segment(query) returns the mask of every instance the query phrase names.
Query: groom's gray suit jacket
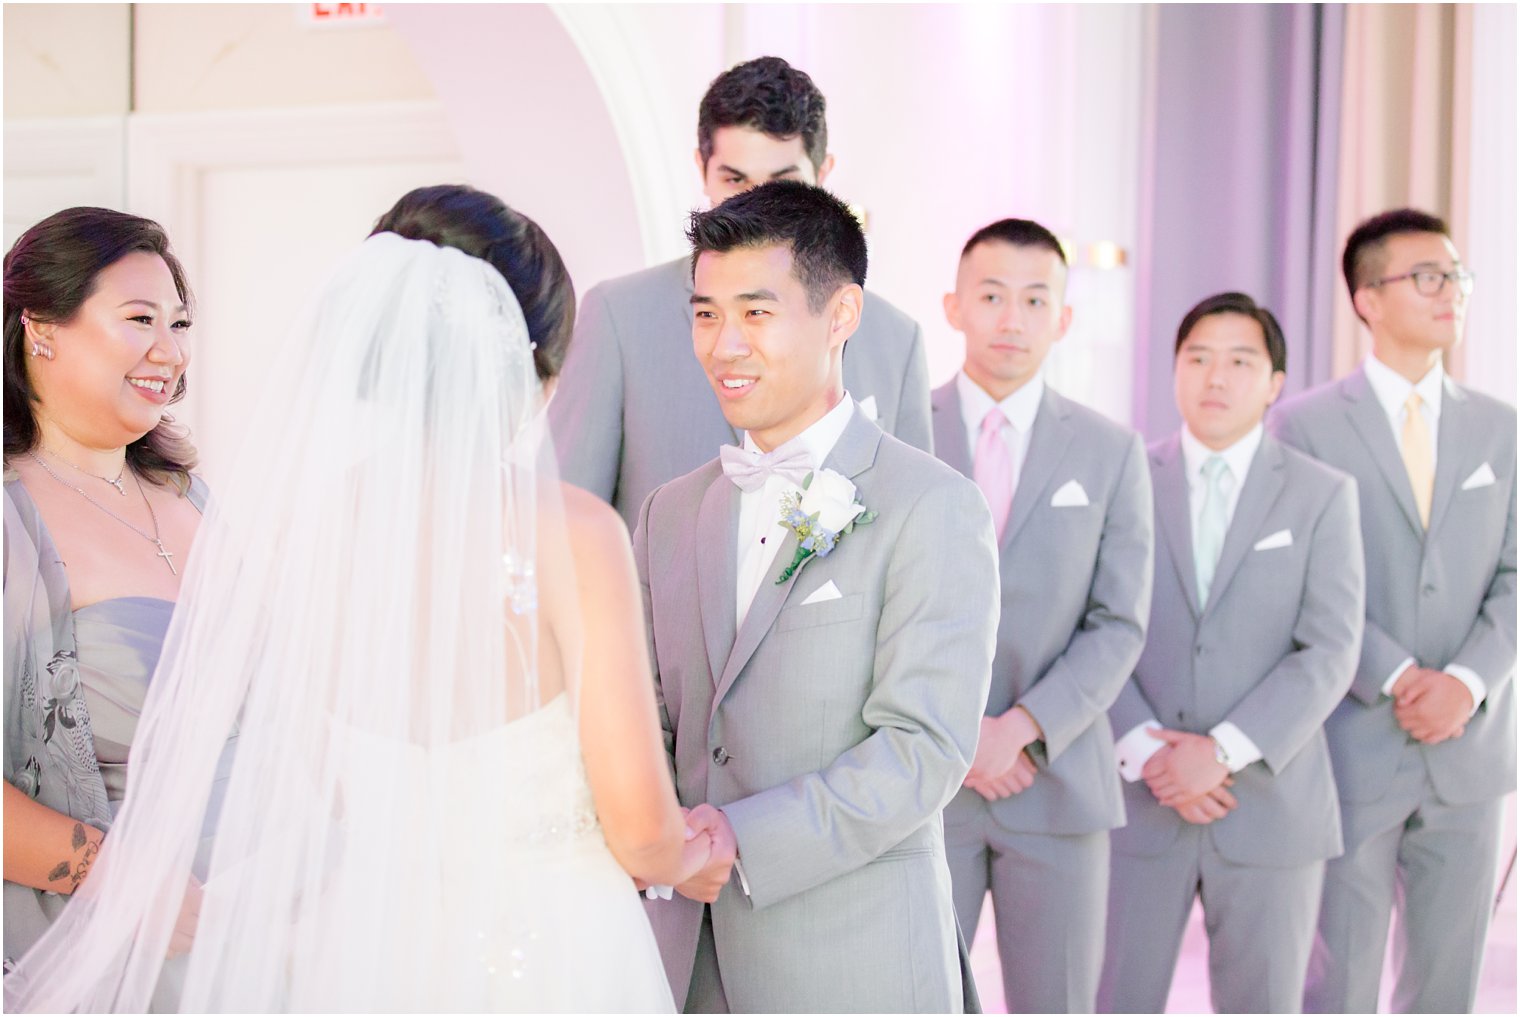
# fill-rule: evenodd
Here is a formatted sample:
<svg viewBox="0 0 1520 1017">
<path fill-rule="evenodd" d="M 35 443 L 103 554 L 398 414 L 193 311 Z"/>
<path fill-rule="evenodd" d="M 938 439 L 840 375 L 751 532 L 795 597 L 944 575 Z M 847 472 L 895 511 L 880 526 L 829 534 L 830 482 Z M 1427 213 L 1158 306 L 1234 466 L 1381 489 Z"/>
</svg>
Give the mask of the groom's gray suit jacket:
<svg viewBox="0 0 1520 1017">
<path fill-rule="evenodd" d="M 683 258 L 593 286 L 581 302 L 573 341 L 548 413 L 563 480 L 590 491 L 614 506 L 632 529 L 644 500 L 656 487 L 700 467 L 738 437 L 726 421 L 699 361 L 692 353 L 691 259 Z M 846 345 L 843 382 L 853 398 L 874 402 L 878 425 L 901 440 L 926 451 L 931 449 L 929 391 L 922 333 L 916 322 L 876 294 L 867 291 L 860 326 Z"/>
<path fill-rule="evenodd" d="M 970 768 L 987 693 L 998 609 L 997 565 L 991 517 L 979 489 L 944 464 L 882 433 L 857 410 L 824 466 L 854 480 L 858 501 L 880 515 L 843 537 L 828 557 L 812 557 L 785 583 L 774 582 L 797 546 L 790 535 L 736 632 L 736 529 L 740 495 L 715 461 L 656 490 L 643 507 L 633 541 L 644 592 L 660 712 L 682 804 L 710 802 L 723 808 L 735 830 L 748 895 L 735 874 L 711 909 L 714 940 L 727 1001 L 735 1011 L 958 1011 L 963 997 L 949 875 L 944 854 L 941 812 Z M 678 1005 L 686 998 L 704 907 L 679 896 L 648 907 Z M 842 596 L 810 605 L 802 602 L 831 580 Z"/>
</svg>

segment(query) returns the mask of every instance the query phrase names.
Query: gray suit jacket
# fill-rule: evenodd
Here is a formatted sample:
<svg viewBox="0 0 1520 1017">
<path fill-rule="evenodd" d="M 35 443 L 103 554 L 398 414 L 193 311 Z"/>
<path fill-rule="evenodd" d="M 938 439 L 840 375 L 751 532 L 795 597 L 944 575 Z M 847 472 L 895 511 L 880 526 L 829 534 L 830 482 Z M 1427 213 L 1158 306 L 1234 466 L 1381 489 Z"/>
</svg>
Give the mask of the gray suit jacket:
<svg viewBox="0 0 1520 1017">
<path fill-rule="evenodd" d="M 749 895 L 735 875 L 711 909 L 715 943 L 727 999 L 735 1011 L 956 1011 L 963 1001 L 949 874 L 944 854 L 941 812 L 969 770 L 986 697 L 999 606 L 991 518 L 979 489 L 930 456 L 885 435 L 857 411 L 825 465 L 854 480 L 858 500 L 879 517 L 845 536 L 826 558 L 811 557 L 786 583 L 763 582 L 741 627 L 735 632 L 736 534 L 739 494 L 715 461 L 656 490 L 644 506 L 634 536 L 635 557 L 643 584 L 662 721 L 681 803 L 721 805 L 735 830 Z M 648 905 L 677 1001 L 686 998 L 703 906 L 678 897 Z M 830 580 L 843 596 L 826 602 L 802 603 Z M 797 540 L 791 535 L 778 553 L 773 575 L 790 562 Z"/>
<path fill-rule="evenodd" d="M 1407 737 L 1393 719 L 1392 702 L 1379 691 L 1395 666 L 1411 656 L 1424 667 L 1467 666 L 1485 681 L 1488 695 L 1461 738 L 1420 748 L 1438 795 L 1452 805 L 1505 795 L 1516 788 L 1516 723 L 1512 681 L 1516 662 L 1516 409 L 1448 380 L 1443 396 L 1429 532 L 1422 528 L 1393 431 L 1361 368 L 1346 377 L 1297 397 L 1275 412 L 1272 425 L 1283 440 L 1358 479 L 1368 589 L 1366 632 L 1356 677 L 1349 694 L 1327 723 L 1341 793 L 1349 803 L 1375 801 L 1386 792 Z"/>
<path fill-rule="evenodd" d="M 582 299 L 572 343 L 548 413 L 563 479 L 612 503 L 632 530 L 641 505 L 653 489 L 710 461 L 722 445 L 737 442 L 692 348 L 692 283 L 689 259 L 683 258 L 596 285 Z M 879 426 L 901 440 L 927 451 L 931 449 L 926 360 L 920 328 L 913 320 L 881 298 L 868 291 L 859 328 L 846 345 L 843 380 L 855 400 L 874 399 Z"/>
<path fill-rule="evenodd" d="M 1155 583 L 1145 650 L 1109 714 L 1120 737 L 1150 717 L 1171 728 L 1205 734 L 1221 721 L 1231 721 L 1261 749 L 1264 758 L 1233 775 L 1238 808 L 1206 828 L 1218 852 L 1233 863 L 1270 866 L 1295 865 L 1337 856 L 1343 848 L 1337 794 L 1323 724 L 1351 683 L 1361 639 L 1365 590 L 1354 480 L 1264 435 L 1242 487 L 1204 608 L 1198 610 L 1187 480 L 1178 436 L 1150 446 L 1156 520 Z M 1166 852 L 1185 823 L 1173 809 L 1160 806 L 1142 780 L 1124 784 L 1128 824 L 1113 834 L 1114 851 L 1147 856 Z"/>
<path fill-rule="evenodd" d="M 1135 433 L 1045 387 L 1000 549 L 1001 614 L 987 713 L 996 716 L 1021 703 L 1041 725 L 1045 738 L 1031 749 L 1042 774 L 1028 790 L 990 804 L 969 789 L 959 792 L 950 811 L 990 809 L 1000 824 L 1010 831 L 1061 834 L 1087 833 L 1123 825 L 1125 815 L 1107 710 L 1132 671 L 1143 646 L 1152 585 L 1153 525 L 1151 485 L 1142 442 Z M 958 390 L 954 379 L 931 394 L 937 456 L 969 477 L 973 471 Z M 1085 491 L 1086 505 L 1052 506 L 1054 494 L 1074 481 Z"/>
</svg>

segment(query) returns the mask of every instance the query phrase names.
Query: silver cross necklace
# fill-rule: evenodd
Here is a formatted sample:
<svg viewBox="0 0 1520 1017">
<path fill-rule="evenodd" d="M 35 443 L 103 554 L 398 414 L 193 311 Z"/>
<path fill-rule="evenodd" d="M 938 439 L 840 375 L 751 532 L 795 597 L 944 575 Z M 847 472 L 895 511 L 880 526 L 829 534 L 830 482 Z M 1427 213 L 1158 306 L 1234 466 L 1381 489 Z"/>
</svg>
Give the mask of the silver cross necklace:
<svg viewBox="0 0 1520 1017">
<path fill-rule="evenodd" d="M 91 504 L 157 547 L 156 556 L 163 558 L 173 575 L 179 575 L 172 561 L 174 554 L 166 549 L 161 539 L 159 527 L 153 507 L 142 487 L 140 478 L 134 473 L 133 477 L 148 509 L 154 532 L 150 535 L 95 500 L 82 489 L 64 480 L 33 452 L 28 451 L 27 455 L 55 480 L 64 486 L 73 490 Z"/>
</svg>

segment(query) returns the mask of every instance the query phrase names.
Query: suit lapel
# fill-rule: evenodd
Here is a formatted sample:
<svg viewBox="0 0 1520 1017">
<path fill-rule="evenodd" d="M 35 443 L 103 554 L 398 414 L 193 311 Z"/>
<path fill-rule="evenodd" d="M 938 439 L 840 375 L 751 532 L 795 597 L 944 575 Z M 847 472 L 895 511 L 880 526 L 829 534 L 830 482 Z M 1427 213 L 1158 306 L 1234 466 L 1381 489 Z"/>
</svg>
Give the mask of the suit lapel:
<svg viewBox="0 0 1520 1017">
<path fill-rule="evenodd" d="M 1462 453 L 1472 446 L 1478 436 L 1472 432 L 1466 404 L 1466 395 L 1453 383 L 1447 380 L 1444 385 L 1442 396 L 1443 403 L 1440 416 L 1429 532 L 1434 533 L 1462 480 L 1467 460 Z"/>
<path fill-rule="evenodd" d="M 1342 383 L 1342 393 L 1350 402 L 1348 416 L 1398 503 L 1407 521 L 1418 538 L 1423 540 L 1425 530 L 1420 521 L 1411 485 L 1388 419 L 1365 377 L 1364 369 L 1359 368 Z"/>
<path fill-rule="evenodd" d="M 1006 529 L 1001 544 L 1006 547 L 1015 537 L 1039 502 L 1054 472 L 1063 459 L 1072 436 L 1067 410 L 1047 385 L 1042 397 L 1029 438 L 1025 460 L 1020 471 Z"/>
<path fill-rule="evenodd" d="M 1229 583 L 1252 547 L 1255 535 L 1260 529 L 1283 487 L 1284 456 L 1281 448 L 1270 435 L 1263 435 L 1261 444 L 1248 471 L 1232 517 L 1210 587 L 1209 599 L 1202 612 L 1205 617 L 1218 604 Z"/>
<path fill-rule="evenodd" d="M 795 533 L 789 533 L 770 570 L 764 578 L 736 635 L 721 674 L 713 701 L 714 711 L 770 630 L 803 571 L 817 556 L 809 556 L 784 583 L 776 583 L 773 576 L 778 576 L 792 560 L 799 543 Z M 824 466 L 852 479 L 872 465 L 883 432 L 856 410 Z M 731 569 L 727 596 L 728 616 L 731 621 L 735 612 L 735 564 Z M 850 541 L 843 540 L 833 553 L 848 553 Z M 735 524 L 730 526 L 729 546 L 735 546 Z M 735 561 L 736 551 L 728 556 Z"/>
<path fill-rule="evenodd" d="M 737 549 L 738 489 L 720 473 L 704 495 L 699 507 L 696 525 L 697 569 L 700 620 L 711 674 L 716 684 L 735 640 Z"/>
<path fill-rule="evenodd" d="M 968 447 L 968 441 L 956 379 L 952 380 L 931 393 L 931 403 L 934 447 L 937 457 L 969 478 L 973 478 L 974 470 Z"/>
<path fill-rule="evenodd" d="M 1198 594 L 1192 548 L 1191 517 L 1188 484 L 1179 439 L 1175 434 L 1167 443 L 1152 453 L 1156 522 L 1164 535 L 1174 567 L 1185 590 L 1187 604 L 1195 619 L 1199 616 Z"/>
</svg>

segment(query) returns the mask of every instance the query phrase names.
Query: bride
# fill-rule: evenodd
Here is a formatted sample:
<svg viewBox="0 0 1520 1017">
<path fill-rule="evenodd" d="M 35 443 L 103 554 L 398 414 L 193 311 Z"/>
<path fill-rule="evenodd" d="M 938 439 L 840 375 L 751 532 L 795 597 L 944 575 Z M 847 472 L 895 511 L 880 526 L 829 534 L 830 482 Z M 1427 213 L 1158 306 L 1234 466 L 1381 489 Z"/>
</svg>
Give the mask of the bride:
<svg viewBox="0 0 1520 1017">
<path fill-rule="evenodd" d="M 575 295 L 557 251 L 535 223 L 470 187 L 440 186 L 409 192 L 335 273 L 269 365 L 262 411 L 209 507 L 137 734 L 125 804 L 89 879 L 51 930 L 4 981 L 7 1010 L 143 1010 L 159 977 L 183 896 L 197 892 L 190 865 L 208 807 L 221 813 L 179 1006 L 185 1011 L 443 1010 L 671 1010 L 673 1001 L 632 880 L 677 885 L 703 866 L 711 847 L 702 810 L 683 818 L 673 792 L 656 713 L 636 578 L 626 533 L 612 509 L 556 480 L 542 410 L 571 333 Z M 235 727 L 238 753 L 221 802 L 211 801 L 216 754 Z"/>
</svg>

